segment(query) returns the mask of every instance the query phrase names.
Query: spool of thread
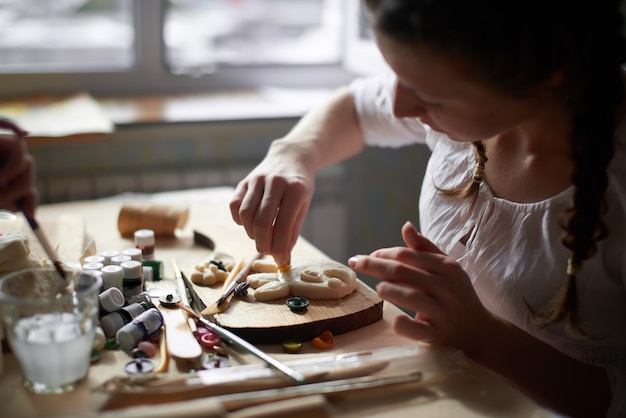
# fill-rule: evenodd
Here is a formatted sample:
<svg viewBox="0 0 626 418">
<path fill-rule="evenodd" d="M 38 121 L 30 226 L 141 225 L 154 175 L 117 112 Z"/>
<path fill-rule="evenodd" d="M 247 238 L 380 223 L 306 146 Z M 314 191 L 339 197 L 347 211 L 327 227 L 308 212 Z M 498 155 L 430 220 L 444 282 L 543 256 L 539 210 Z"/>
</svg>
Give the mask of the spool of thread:
<svg viewBox="0 0 626 418">
<path fill-rule="evenodd" d="M 189 209 L 184 207 L 164 205 L 144 204 L 135 204 L 124 204 L 119 212 L 118 221 L 118 229 L 121 235 L 128 238 L 133 237 L 135 230 L 148 229 L 154 231 L 156 237 L 175 237 L 175 231 L 184 227 L 188 219 L 189 213 Z"/>
</svg>

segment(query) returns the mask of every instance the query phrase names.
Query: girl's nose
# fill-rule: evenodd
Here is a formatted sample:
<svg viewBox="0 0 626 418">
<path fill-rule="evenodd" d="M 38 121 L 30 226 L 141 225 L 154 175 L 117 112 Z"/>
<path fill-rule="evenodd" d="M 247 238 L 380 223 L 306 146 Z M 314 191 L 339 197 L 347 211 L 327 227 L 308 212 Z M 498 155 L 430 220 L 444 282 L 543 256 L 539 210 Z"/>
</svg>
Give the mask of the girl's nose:
<svg viewBox="0 0 626 418">
<path fill-rule="evenodd" d="M 428 111 L 419 100 L 412 92 L 398 83 L 396 83 L 393 102 L 393 112 L 394 116 L 399 118 L 406 117 L 418 117 L 423 115 Z"/>
</svg>

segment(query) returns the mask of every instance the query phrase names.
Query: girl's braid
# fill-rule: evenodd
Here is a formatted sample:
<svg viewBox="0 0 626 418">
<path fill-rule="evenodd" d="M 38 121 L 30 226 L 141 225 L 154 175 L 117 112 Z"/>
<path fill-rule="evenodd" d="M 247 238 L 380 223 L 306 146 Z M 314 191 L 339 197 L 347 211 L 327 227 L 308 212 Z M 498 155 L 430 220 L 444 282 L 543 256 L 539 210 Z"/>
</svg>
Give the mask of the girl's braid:
<svg viewBox="0 0 626 418">
<path fill-rule="evenodd" d="M 586 42 L 585 47 L 579 49 L 578 64 L 571 79 L 580 81 L 571 83 L 573 90 L 570 100 L 572 112 L 572 158 L 575 165 L 570 179 L 575 187 L 573 206 L 562 214 L 560 225 L 566 231 L 561 243 L 571 251 L 567 267 L 565 280 L 561 288 L 552 300 L 537 312 L 533 312 L 533 318 L 538 324 L 543 326 L 563 320 L 573 335 L 586 336 L 579 317 L 577 289 L 577 277 L 585 261 L 596 253 L 598 241 L 606 237 L 607 229 L 601 218 L 606 211 L 604 197 L 608 184 L 607 168 L 614 153 L 614 138 L 618 109 L 623 98 L 624 89 L 620 64 L 624 59 L 624 41 L 621 34 L 616 28 L 621 28 L 621 16 L 607 15 L 587 20 L 596 22 L 596 28 L 586 27 L 584 31 L 597 33 L 596 38 Z M 617 25 L 611 25 L 611 19 L 620 19 Z"/>
</svg>

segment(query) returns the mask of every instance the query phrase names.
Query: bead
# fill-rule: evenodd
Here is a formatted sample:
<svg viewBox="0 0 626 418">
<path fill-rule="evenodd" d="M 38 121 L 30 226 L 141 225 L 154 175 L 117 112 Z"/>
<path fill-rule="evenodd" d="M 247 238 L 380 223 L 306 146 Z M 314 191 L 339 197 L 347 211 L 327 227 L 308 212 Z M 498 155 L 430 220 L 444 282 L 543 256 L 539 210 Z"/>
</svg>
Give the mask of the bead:
<svg viewBox="0 0 626 418">
<path fill-rule="evenodd" d="M 199 343 L 204 347 L 210 349 L 214 349 L 215 347 L 220 345 L 222 341 L 220 337 L 212 332 L 207 333 L 203 334 L 200 337 Z"/>
<path fill-rule="evenodd" d="M 294 340 L 290 340 L 282 343 L 283 348 L 285 352 L 292 354 L 300 352 L 300 351 L 302 347 L 302 343 L 299 341 Z"/>
<path fill-rule="evenodd" d="M 152 372 L 154 368 L 154 364 L 151 360 L 144 358 L 137 358 L 125 364 L 124 370 L 129 374 L 143 374 Z"/>
<path fill-rule="evenodd" d="M 293 297 L 288 299 L 287 298 L 286 304 L 293 312 L 297 312 L 305 310 L 309 306 L 309 302 L 310 303 L 308 299 L 303 297 Z"/>
<path fill-rule="evenodd" d="M 172 307 L 176 306 L 176 303 L 180 302 L 181 299 L 178 294 L 169 294 L 162 296 L 159 298 L 159 302 L 165 307 L 171 308 Z"/>
<path fill-rule="evenodd" d="M 148 341 L 143 341 L 138 344 L 137 348 L 143 351 L 145 354 L 147 358 L 153 358 L 156 353 L 156 346 L 152 343 Z"/>
<path fill-rule="evenodd" d="M 321 333 L 318 337 L 313 338 L 311 342 L 312 346 L 321 349 L 328 349 L 334 347 L 334 335 L 329 331 L 327 330 Z"/>
<path fill-rule="evenodd" d="M 133 358 L 146 358 L 148 357 L 146 352 L 143 350 L 137 347 L 132 350 L 132 354 Z"/>
<path fill-rule="evenodd" d="M 115 338 L 111 338 L 106 341 L 104 348 L 108 350 L 115 350 L 119 348 L 119 344 L 117 340 Z"/>
</svg>

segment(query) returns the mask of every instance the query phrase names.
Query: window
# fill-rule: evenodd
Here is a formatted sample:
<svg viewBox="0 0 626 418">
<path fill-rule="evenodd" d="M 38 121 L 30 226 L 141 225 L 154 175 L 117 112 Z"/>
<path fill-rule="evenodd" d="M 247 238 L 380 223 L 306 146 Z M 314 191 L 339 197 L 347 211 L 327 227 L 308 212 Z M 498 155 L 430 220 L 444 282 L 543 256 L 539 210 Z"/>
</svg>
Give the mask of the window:
<svg viewBox="0 0 626 418">
<path fill-rule="evenodd" d="M 178 1 L 169 1 L 165 14 L 164 37 L 167 64 L 174 73 L 195 73 L 214 72 L 216 66 L 277 65 L 304 65 L 337 64 L 341 59 L 342 1 L 298 0 L 217 0 L 201 2 Z"/>
<path fill-rule="evenodd" d="M 84 90 L 100 95 L 221 90 L 237 88 L 252 88 L 264 85 L 283 87 L 333 87 L 347 82 L 355 76 L 343 67 L 346 33 L 346 19 L 350 19 L 358 0 L 78 0 L 0 0 L 0 83 L 5 94 L 14 95 L 38 91 L 61 92 Z"/>
<path fill-rule="evenodd" d="M 130 69 L 134 64 L 134 33 L 131 2 L 118 0 L 108 1 L 67 0 L 60 1 L 14 0 L 0 0 L 0 55 L 3 59 L 0 63 L 0 73 L 21 72 L 83 71 L 103 69 Z"/>
</svg>

